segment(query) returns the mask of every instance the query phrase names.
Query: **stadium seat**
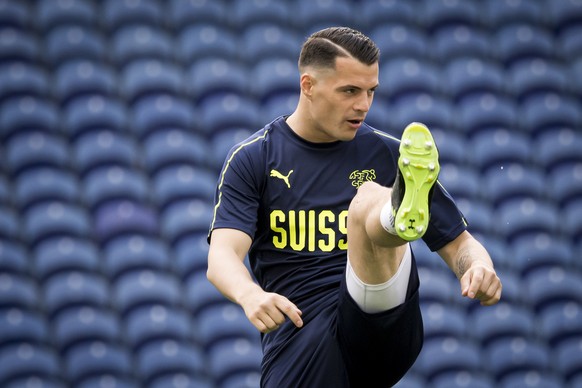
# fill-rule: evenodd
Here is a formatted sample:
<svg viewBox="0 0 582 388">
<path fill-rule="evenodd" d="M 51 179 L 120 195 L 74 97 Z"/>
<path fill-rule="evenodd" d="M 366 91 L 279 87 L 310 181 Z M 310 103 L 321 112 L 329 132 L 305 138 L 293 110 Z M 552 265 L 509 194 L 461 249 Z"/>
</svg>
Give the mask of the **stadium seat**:
<svg viewBox="0 0 582 388">
<path fill-rule="evenodd" d="M 146 176 L 139 170 L 135 170 L 118 166 L 105 167 L 97 168 L 88 173 L 84 179 L 84 191 L 83 200 L 90 210 L 95 210 L 100 206 L 107 202 L 115 200 L 127 200 L 137 202 L 146 202 L 149 198 L 150 190 Z"/>
<path fill-rule="evenodd" d="M 2 205 L 0 208 L 0 237 L 9 240 L 17 240 L 20 236 L 20 220 L 17 216 L 15 209 L 11 207 Z"/>
<path fill-rule="evenodd" d="M 55 345 L 63 355 L 68 353 L 71 349 L 80 344 L 86 344 L 95 341 L 100 341 L 106 343 L 120 343 L 123 339 L 124 335 L 119 318 L 115 312 L 106 308 L 97 308 L 89 305 L 85 306 L 81 305 L 80 306 L 67 309 L 56 315 L 52 321 L 53 329 L 53 340 Z"/>
<path fill-rule="evenodd" d="M 208 231 L 213 215 L 213 206 L 208 200 L 194 199 L 189 200 L 184 200 L 176 202 L 167 207 L 161 215 L 161 231 L 164 238 L 173 246 L 181 239 L 190 235 Z"/>
<path fill-rule="evenodd" d="M 492 217 L 493 210 L 492 206 L 485 200 L 480 200 L 475 197 L 464 196 L 463 194 L 452 194 L 456 202 L 459 209 L 462 213 L 468 223 L 468 230 L 472 233 L 488 234 L 492 232 L 494 224 L 493 215 Z M 458 184 L 460 185 L 463 181 L 463 177 L 460 177 Z M 453 192 L 460 193 L 459 189 L 455 189 Z M 470 185 L 473 185 L 469 178 Z"/>
<path fill-rule="evenodd" d="M 508 73 L 508 79 L 509 89 L 518 101 L 522 102 L 538 94 L 554 93 L 559 94 L 563 94 L 571 91 L 571 84 L 565 67 L 557 62 L 553 61 L 536 58 L 536 59 L 521 61 L 511 67 Z"/>
<path fill-rule="evenodd" d="M 77 177 L 65 169 L 39 167 L 24 171 L 15 181 L 15 196 L 14 200 L 20 209 L 24 210 L 31 206 L 44 201 L 56 200 L 66 202 L 74 202 L 80 199 L 80 185 Z"/>
<path fill-rule="evenodd" d="M 458 372 L 445 373 L 433 380 L 432 387 L 437 388 L 465 388 L 469 387 L 474 388 L 494 388 L 495 384 L 494 380 L 484 373 L 480 372 L 473 372 L 462 371 Z"/>
<path fill-rule="evenodd" d="M 552 372 L 546 371 L 528 370 L 530 371 L 519 372 L 513 373 L 507 377 L 501 380 L 500 385 L 501 388 L 537 387 L 540 388 L 563 388 L 565 384 L 562 377 Z"/>
<path fill-rule="evenodd" d="M 566 95 L 561 95 L 554 93 L 541 93 L 526 100 L 521 106 L 521 117 L 520 121 L 521 127 L 533 137 L 539 137 L 547 132 L 558 130 L 564 128 L 578 128 L 582 122 L 582 115 L 579 101 Z"/>
<path fill-rule="evenodd" d="M 223 381 L 221 386 L 224 388 L 254 388 L 260 385 L 260 373 L 256 371 L 250 371 L 248 372 L 243 372 L 234 374 L 227 378 Z"/>
<path fill-rule="evenodd" d="M 139 160 L 139 149 L 133 138 L 125 134 L 106 129 L 99 129 L 88 133 L 79 138 L 74 144 L 74 167 L 82 178 L 86 190 L 90 188 L 91 181 L 95 175 L 105 178 L 105 173 L 112 175 L 107 177 L 111 180 L 124 178 L 123 171 L 125 171 L 129 174 L 138 166 Z M 106 191 L 106 188 L 97 188 L 101 192 Z M 91 201 L 99 198 L 84 198 Z"/>
<path fill-rule="evenodd" d="M 30 96 L 42 98 L 49 97 L 52 91 L 48 73 L 42 67 L 35 63 L 25 63 L 13 61 L 0 64 L 0 103 L 17 97 Z"/>
<path fill-rule="evenodd" d="M 138 382 L 134 379 L 130 377 L 120 376 L 116 376 L 106 373 L 101 374 L 97 374 L 91 377 L 86 378 L 79 383 L 79 388 L 101 388 L 105 386 L 111 386 L 117 388 L 139 388 L 140 386 Z"/>
<path fill-rule="evenodd" d="M 389 59 L 380 64 L 380 72 L 379 79 L 380 85 L 385 85 L 384 87 L 380 86 L 377 91 L 380 96 L 384 96 L 392 102 L 396 101 L 410 95 L 417 95 L 423 93 L 433 96 L 439 93 L 442 89 L 440 81 L 441 74 L 438 68 L 430 63 L 413 58 L 399 58 Z"/>
<path fill-rule="evenodd" d="M 295 3 L 296 7 L 292 11 L 296 16 L 292 19 L 299 30 L 303 30 L 308 35 L 324 27 L 335 26 L 344 26 L 349 25 L 352 21 L 352 17 L 354 13 L 351 2 L 346 0 L 337 0 L 333 1 L 323 0 L 300 0 Z"/>
<path fill-rule="evenodd" d="M 547 340 L 551 347 L 555 347 L 559 345 L 582 337 L 582 307 L 578 303 L 571 302 L 553 304 L 543 311 L 541 313 L 539 317 L 539 329 L 543 338 Z"/>
<path fill-rule="evenodd" d="M 126 131 L 128 121 L 126 105 L 120 100 L 116 98 L 107 97 L 100 95 L 89 95 L 77 98 L 70 102 L 63 110 L 63 126 L 69 138 L 74 139 L 86 132 L 98 129 L 107 129 L 112 131 L 121 132 Z"/>
<path fill-rule="evenodd" d="M 126 316 L 140 307 L 160 304 L 165 306 L 172 307 L 178 306 L 181 300 L 181 293 L 180 286 L 176 278 L 168 273 L 161 271 L 147 269 L 128 272 L 116 280 L 113 291 L 113 302 L 116 308 L 122 315 Z"/>
<path fill-rule="evenodd" d="M 185 302 L 189 311 L 192 313 L 195 318 L 201 315 L 205 311 L 213 306 L 229 304 L 232 303 L 221 294 L 208 280 L 205 272 L 196 272 L 186 279 L 184 284 L 185 292 Z"/>
<path fill-rule="evenodd" d="M 507 301 L 503 301 L 488 308 L 475 309 L 471 313 L 468 320 L 467 326 L 471 328 L 470 333 L 473 339 L 479 342 L 482 347 L 487 347 L 500 341 L 506 341 L 516 337 L 529 338 L 533 336 L 536 332 L 536 318 L 534 312 L 529 309 L 517 304 Z"/>
<path fill-rule="evenodd" d="M 196 316 L 198 331 L 201 342 L 206 351 L 210 350 L 216 345 L 221 342 L 235 339 L 244 338 L 256 343 L 260 343 L 259 331 L 250 323 L 241 307 L 231 303 L 214 305 L 207 308 Z"/>
<path fill-rule="evenodd" d="M 501 0 L 488 1 L 484 6 L 484 11 L 486 12 L 487 24 L 492 29 L 496 30 L 505 25 L 517 23 L 521 23 L 537 25 L 544 25 L 546 21 L 546 12 L 543 7 L 543 3 L 527 1 Z"/>
<path fill-rule="evenodd" d="M 267 58 L 255 64 L 251 72 L 251 78 L 257 81 L 251 83 L 250 90 L 260 103 L 264 104 L 272 98 L 275 98 L 281 95 L 285 96 L 294 95 L 299 92 L 299 75 L 296 62 L 289 59 L 273 58 Z"/>
<path fill-rule="evenodd" d="M 147 385 L 157 379 L 161 379 L 165 376 L 178 374 L 183 374 L 187 376 L 207 376 L 207 371 L 205 364 L 204 355 L 198 347 L 187 342 L 179 342 L 172 340 L 162 340 L 153 342 L 144 346 L 136 356 L 136 372 L 142 379 L 143 383 Z"/>
<path fill-rule="evenodd" d="M 0 385 L 5 386 L 18 380 L 31 376 L 35 376 L 41 379 L 57 379 L 60 374 L 60 367 L 58 355 L 52 350 L 43 346 L 37 346 L 27 343 L 20 343 L 2 347 L 0 354 Z"/>
<path fill-rule="evenodd" d="M 556 371 L 567 380 L 572 379 L 572 381 L 580 381 L 580 372 L 582 369 L 582 340 L 581 336 L 565 342 L 556 347 L 551 354 L 553 361 L 554 359 L 553 365 Z"/>
<path fill-rule="evenodd" d="M 154 59 L 145 59 L 134 61 L 125 66 L 121 75 L 121 82 L 120 93 L 130 105 L 142 98 L 150 96 L 156 96 L 165 94 L 177 96 L 181 96 L 185 89 L 183 81 L 184 77 L 180 68 L 173 64 Z"/>
<path fill-rule="evenodd" d="M 132 106 L 131 125 L 131 129 L 138 139 L 143 140 L 152 133 L 159 130 L 178 129 L 188 131 L 201 131 L 197 126 L 195 118 L 199 114 L 187 99 L 168 95 L 161 95 L 146 98 L 141 100 Z"/>
<path fill-rule="evenodd" d="M 487 93 L 488 92 L 470 95 L 458 102 L 456 119 L 459 130 L 469 138 L 473 136 L 480 131 L 503 128 L 516 128 L 517 124 L 517 107 L 513 99 L 500 94 Z"/>
<path fill-rule="evenodd" d="M 74 99 L 81 96 L 100 95 L 113 98 L 117 95 L 118 89 L 118 80 L 117 73 L 105 63 L 86 59 L 78 59 L 64 62 L 60 64 L 54 71 L 55 79 L 53 90 L 60 104 L 65 107 Z"/>
<path fill-rule="evenodd" d="M 207 232 L 200 232 L 202 233 L 194 234 L 181 240 L 173 249 L 174 263 L 174 270 L 183 280 L 196 273 L 205 273 L 207 269 L 207 259 L 209 247 L 207 240 Z"/>
<path fill-rule="evenodd" d="M 26 275 L 29 270 L 29 262 L 26 250 L 22 243 L 5 238 L 0 238 L 0 273 L 10 273 L 18 275 Z M 1 216 L 5 215 L 0 211 Z"/>
<path fill-rule="evenodd" d="M 470 160 L 477 169 L 488 177 L 496 177 L 501 180 L 512 181 L 510 180 L 522 178 L 525 180 L 538 178 L 541 173 L 534 177 L 536 170 L 520 166 L 527 166 L 532 158 L 532 145 L 529 137 L 508 127 L 502 127 L 502 128 L 480 131 L 473 136 L 469 143 L 471 154 Z M 531 195 L 540 194 L 538 190 Z M 531 185 L 535 187 L 536 182 L 531 182 Z"/>
<path fill-rule="evenodd" d="M 461 24 L 463 25 L 454 25 L 447 27 L 440 28 L 435 33 L 431 42 L 434 49 L 434 55 L 440 63 L 446 63 L 457 58 L 462 58 L 475 57 L 490 60 L 493 56 L 493 40 L 487 31 L 475 26 Z M 460 1 L 459 4 L 465 4 Z"/>
<path fill-rule="evenodd" d="M 416 372 L 418 369 L 417 364 L 415 364 L 408 373 L 403 376 L 401 380 L 397 382 L 394 388 L 425 388 L 427 383 L 421 373 Z"/>
<path fill-rule="evenodd" d="M 424 343 L 423 350 L 417 359 L 418 369 L 430 382 L 446 373 L 455 372 L 466 372 L 473 373 L 481 370 L 481 349 L 473 342 L 455 337 L 450 336 L 431 340 Z"/>
<path fill-rule="evenodd" d="M 203 58 L 193 63 L 188 72 L 189 93 L 198 104 L 212 96 L 223 95 L 227 93 L 245 94 L 249 92 L 249 78 L 248 69 L 240 63 L 223 59 L 219 57 Z"/>
<path fill-rule="evenodd" d="M 424 2 L 420 19 L 420 23 L 425 29 L 431 33 L 450 27 L 462 25 L 479 26 L 480 22 L 480 9 L 478 5 L 474 3 L 458 1 L 437 0 Z"/>
<path fill-rule="evenodd" d="M 299 99 L 299 92 L 288 95 L 281 95 L 273 97 L 260 106 L 262 121 L 262 123 L 268 123 L 280 116 L 289 115 L 295 110 Z M 372 107 L 379 105 L 378 100 L 376 100 Z M 372 112 L 377 109 L 372 109 L 370 112 Z M 370 117 L 371 113 L 366 117 Z"/>
<path fill-rule="evenodd" d="M 523 283 L 521 276 L 515 271 L 511 270 L 509 265 L 503 263 L 503 260 L 494 260 L 497 266 L 496 271 L 503 285 L 502 296 L 502 300 L 513 305 L 521 305 L 525 303 L 525 298 L 522 287 Z M 505 262 L 510 261 L 511 257 L 507 252 L 504 256 Z"/>
<path fill-rule="evenodd" d="M 163 240 L 155 237 L 149 237 L 137 234 L 135 235 L 121 236 L 110 241 L 102 250 L 103 255 L 102 264 L 103 270 L 109 279 L 115 282 L 121 276 L 131 271 L 147 269 L 158 271 L 166 271 L 170 269 L 170 254 Z"/>
<path fill-rule="evenodd" d="M 557 203 L 560 207 L 564 207 L 568 204 L 577 199 L 582 197 L 582 161 L 576 163 L 568 164 L 556 167 L 552 172 L 549 177 L 550 184 L 547 190 L 549 197 Z"/>
<path fill-rule="evenodd" d="M 37 245 L 33 252 L 32 261 L 32 270 L 36 279 L 42 282 L 60 272 L 71 271 L 77 271 L 91 273 L 97 272 L 100 268 L 101 264 L 98 250 L 91 240 L 82 238 L 62 237 L 55 237 L 44 241 Z"/>
<path fill-rule="evenodd" d="M 108 306 L 111 301 L 108 283 L 105 278 L 95 273 L 87 273 L 76 271 L 67 271 L 56 274 L 45 281 L 42 288 L 43 294 L 38 300 L 42 302 L 46 312 L 51 319 L 65 311 L 77 307 L 85 307 L 104 308 Z"/>
<path fill-rule="evenodd" d="M 575 1 L 563 1 L 565 2 L 552 3 L 548 3 L 546 8 L 547 14 L 552 25 L 559 31 L 566 29 L 572 26 L 578 26 L 582 20 L 582 7 Z"/>
<path fill-rule="evenodd" d="M 533 271 L 524 279 L 525 295 L 527 302 L 538 314 L 556 303 L 564 303 L 571 302 L 580 304 L 582 297 L 582 283 L 580 274 L 576 272 L 568 270 L 567 267 L 556 265 L 556 266 Z"/>
<path fill-rule="evenodd" d="M 580 58 L 582 53 L 582 45 L 579 38 L 582 28 L 579 24 L 575 24 L 565 29 L 563 29 L 559 35 L 559 57 L 566 61 L 571 61 L 576 60 Z"/>
<path fill-rule="evenodd" d="M 8 26 L 6 27 L 0 27 L 0 63 L 19 61 L 31 64 L 36 64 L 40 59 L 40 55 L 41 51 L 39 42 L 34 35 L 27 30 L 21 30 Z"/>
<path fill-rule="evenodd" d="M 562 211 L 561 217 L 564 221 L 561 225 L 561 232 L 565 235 L 570 237 L 573 242 L 580 241 L 582 236 L 582 199 L 572 200 Z"/>
<path fill-rule="evenodd" d="M 376 25 L 370 29 L 370 37 L 376 44 L 380 50 L 381 57 L 390 60 L 398 58 L 414 58 L 420 61 L 425 60 L 430 57 L 428 48 L 429 40 L 424 31 L 413 24 L 406 24 L 401 20 L 395 20 L 390 22 L 387 21 Z M 363 6 L 373 4 L 373 1 L 366 1 Z M 390 2 L 378 2 L 378 4 L 390 4 Z M 396 8 L 401 5 L 397 2 L 394 2 Z M 408 3 L 404 3 L 404 8 L 409 7 Z"/>
<path fill-rule="evenodd" d="M 77 0 L 66 2 L 55 0 L 50 0 L 37 3 L 36 7 L 35 24 L 40 31 L 44 34 L 49 33 L 51 29 L 64 25 L 77 24 L 86 26 L 97 27 L 99 14 L 93 2 L 85 0 Z"/>
<path fill-rule="evenodd" d="M 0 205 L 5 205 L 10 206 L 12 203 L 12 192 L 13 188 L 12 185 L 4 175 L 0 172 Z"/>
<path fill-rule="evenodd" d="M 157 204 L 163 212 L 165 208 L 179 201 L 198 199 L 210 204 L 214 197 L 217 179 L 216 175 L 203 168 L 198 168 L 194 166 L 184 164 L 172 166 L 165 168 L 156 174 L 153 184 L 153 193 Z"/>
<path fill-rule="evenodd" d="M 14 344 L 25 343 L 37 345 L 47 345 L 51 340 L 49 325 L 44 316 L 36 310 L 31 309 L 13 308 L 4 308 L 0 309 L 0 354 L 5 347 Z"/>
<path fill-rule="evenodd" d="M 228 341 L 224 341 L 213 346 L 208 353 L 209 368 L 213 376 L 219 385 L 227 379 L 236 374 L 250 372 L 260 372 L 260 368 L 262 357 L 262 352 L 261 347 L 258 341 L 250 341 L 244 338 L 241 338 Z"/>
<path fill-rule="evenodd" d="M 493 218 L 496 219 L 497 226 L 495 230 L 498 235 L 505 238 L 507 242 L 512 242 L 518 238 L 526 236 L 531 236 L 540 233 L 545 233 L 552 234 L 558 232 L 560 223 L 559 218 L 559 213 L 555 205 L 548 201 L 529 198 L 522 198 L 524 199 L 507 200 L 497 208 Z"/>
<path fill-rule="evenodd" d="M 107 41 L 99 29 L 77 23 L 69 25 L 58 25 L 46 34 L 44 50 L 38 52 L 43 54 L 45 61 L 54 68 L 66 61 L 84 59 L 98 62 L 105 61 L 108 56 L 108 48 Z"/>
<path fill-rule="evenodd" d="M 127 341 L 129 345 L 135 353 L 139 353 L 142 348 L 153 341 L 168 340 L 173 340 L 179 342 L 186 342 L 192 339 L 192 328 L 193 324 L 189 315 L 185 310 L 173 308 L 163 305 L 148 305 L 134 310 L 127 315 L 126 322 Z"/>
<path fill-rule="evenodd" d="M 531 24 L 522 23 L 515 23 L 501 27 L 497 32 L 494 38 L 494 42 L 499 59 L 504 65 L 510 66 L 522 60 L 535 58 L 552 59 L 556 54 L 556 43 L 553 34 L 541 25 Z"/>
<path fill-rule="evenodd" d="M 71 203 L 56 201 L 50 201 L 41 203 L 29 208 L 24 214 L 23 227 L 23 232 L 26 239 L 31 247 L 48 238 L 56 236 L 89 237 L 92 232 L 92 228 L 88 213 L 84 207 Z"/>
<path fill-rule="evenodd" d="M 434 97 L 427 93 L 421 93 L 416 95 L 410 94 L 406 97 L 399 98 L 397 102 L 393 107 L 396 113 L 392 122 L 392 128 L 401 130 L 396 137 L 399 137 L 406 126 L 412 122 L 421 122 L 430 128 L 439 129 L 445 129 L 449 130 L 455 123 L 453 119 L 454 110 L 452 105 L 449 100 L 444 98 Z"/>
<path fill-rule="evenodd" d="M 96 209 L 94 216 L 95 221 L 94 230 L 94 235 L 102 244 L 106 244 L 108 241 L 121 235 L 134 234 L 155 235 L 158 230 L 158 217 L 154 210 L 150 205 L 142 203 L 125 200 L 116 200 L 104 204 Z"/>
<path fill-rule="evenodd" d="M 204 131 L 209 136 L 218 131 L 233 128 L 250 128 L 252 129 L 259 128 L 259 106 L 255 101 L 242 95 L 232 94 L 227 94 L 220 96 L 208 97 L 200 106 L 201 112 L 201 119 L 205 126 Z"/>
<path fill-rule="evenodd" d="M 420 285 L 420 299 L 421 303 L 432 302 L 451 305 L 450 304 L 460 297 L 460 290 L 458 290 L 458 285 L 452 274 L 447 273 L 448 270 L 444 269 L 440 271 L 431 270 L 423 268 L 419 268 Z"/>
<path fill-rule="evenodd" d="M 468 329 L 466 315 L 465 311 L 456 306 L 435 302 L 430 302 L 421 304 L 421 310 L 423 315 L 424 335 L 425 341 L 431 341 L 440 338 L 456 336 L 460 338 L 465 338 L 468 333 Z"/>
<path fill-rule="evenodd" d="M 111 33 L 115 33 L 118 29 L 137 24 L 155 27 L 161 27 L 164 22 L 163 17 L 164 13 L 160 3 L 155 0 L 141 0 L 137 1 L 125 0 L 108 0 L 101 4 L 103 14 L 102 21 L 107 32 Z"/>
<path fill-rule="evenodd" d="M 575 257 L 572 253 L 573 248 L 568 240 L 559 236 L 545 233 L 541 233 L 536 235 L 528 236 L 522 239 L 518 239 L 513 242 L 512 256 L 511 265 L 522 277 L 526 276 L 531 272 L 543 268 L 548 268 L 557 265 L 567 267 L 572 265 Z"/>
<path fill-rule="evenodd" d="M 494 343 L 485 351 L 484 360 L 484 364 L 496 379 L 500 380 L 514 373 L 534 370 L 544 372 L 550 367 L 550 351 L 546 345 L 532 338 L 517 337 L 512 339 L 498 341 Z"/>
<path fill-rule="evenodd" d="M 413 4 L 406 2 L 375 0 L 367 0 L 358 5 L 361 8 L 358 16 L 358 22 L 362 29 L 367 29 L 370 33 L 370 37 L 376 42 L 373 31 L 377 28 L 387 24 L 400 23 L 410 26 L 415 26 L 418 22 L 418 14 Z"/>
<path fill-rule="evenodd" d="M 164 169 L 175 166 L 186 164 L 196 168 L 201 168 L 209 164 L 208 158 L 213 154 L 209 151 L 206 139 L 191 131 L 186 128 L 182 129 L 176 128 L 172 129 L 170 128 L 166 130 L 160 130 L 153 133 L 143 142 L 144 154 L 144 165 L 149 174 L 154 176 Z"/>
<path fill-rule="evenodd" d="M 198 61 L 208 58 L 228 60 L 239 60 L 239 49 L 237 36 L 228 28 L 223 25 L 212 23 L 208 21 L 202 21 L 199 23 L 195 23 L 184 28 L 179 34 L 177 38 L 178 52 L 181 61 L 185 68 Z"/>
<path fill-rule="evenodd" d="M 232 10 L 229 15 L 229 22 L 236 30 L 241 30 L 249 26 L 264 23 L 270 23 L 285 27 L 292 27 L 292 18 L 288 17 L 296 10 L 293 7 L 293 2 L 270 0 L 254 0 L 250 1 L 240 0 L 235 0 L 232 5 Z"/>
<path fill-rule="evenodd" d="M 125 26 L 123 25 L 112 34 L 111 41 L 111 55 L 116 65 L 120 68 L 137 59 L 156 59 L 162 61 L 172 61 L 175 56 L 174 43 L 171 37 L 164 29 L 145 24 L 138 23 Z M 110 3 L 117 3 L 115 0 Z"/>
<path fill-rule="evenodd" d="M 480 177 L 477 170 L 467 165 L 452 163 L 441 163 L 441 169 L 438 178 L 438 180 L 441 184 L 451 195 L 455 200 L 464 199 L 473 200 L 479 197 L 482 190 L 480 179 Z"/>
<path fill-rule="evenodd" d="M 71 348 L 64 358 L 64 363 L 65 369 L 64 376 L 75 385 L 80 385 L 82 381 L 100 375 L 110 375 L 118 377 L 129 377 L 133 371 L 133 367 L 130 353 L 123 347 L 116 344 L 99 341 L 93 341 L 88 343 L 82 343 Z"/>
<path fill-rule="evenodd" d="M 47 99 L 37 98 L 30 96 L 18 97 L 5 101 L 0 110 L 0 124 L 2 128 L 0 131 L 0 138 L 7 139 L 20 135 L 25 131 L 31 131 L 55 135 L 59 134 L 60 121 L 58 108 Z"/>
<path fill-rule="evenodd" d="M 205 375 L 201 375 L 200 373 L 186 374 L 182 372 L 166 374 L 153 380 L 147 387 L 154 388 L 180 387 L 197 388 L 214 388 L 215 386 L 211 378 Z"/>
<path fill-rule="evenodd" d="M 211 23 L 217 25 L 228 25 L 228 16 L 226 4 L 223 0 L 210 0 L 194 1 L 172 0 L 169 2 L 168 21 L 178 33 L 188 27 L 205 23 Z"/>
<path fill-rule="evenodd" d="M 496 62 L 473 56 L 467 56 L 452 59 L 445 65 L 444 72 L 446 79 L 446 92 L 454 101 L 458 102 L 468 96 L 475 94 L 479 94 L 490 93 L 503 95 L 506 90 L 506 76 L 503 68 Z"/>
<path fill-rule="evenodd" d="M 529 165 L 526 160 L 522 160 L 523 163 L 516 163 L 512 161 L 506 164 L 503 158 L 511 158 L 510 154 L 510 150 L 514 150 L 517 155 L 520 152 L 530 152 L 528 143 L 523 143 L 523 148 L 517 145 L 521 143 L 519 143 L 509 139 L 509 144 L 503 146 L 508 148 L 502 153 L 508 155 L 504 157 L 500 151 L 498 158 L 487 162 L 481 162 L 480 165 L 484 165 L 487 169 L 482 178 L 480 188 L 482 197 L 495 207 L 499 206 L 505 201 L 518 199 L 529 198 L 544 199 L 547 187 L 547 180 L 544 172 Z M 483 141 L 483 146 L 491 145 L 491 141 Z M 479 136 L 475 141 L 476 146 L 481 141 Z M 485 154 L 484 148 L 478 157 Z M 499 147 L 503 147 L 500 144 L 496 143 Z"/>
<path fill-rule="evenodd" d="M 576 130 L 577 126 L 570 126 L 546 132 L 539 136 L 534 142 L 533 153 L 536 163 L 546 170 L 546 172 L 549 176 L 553 176 L 553 172 L 565 165 L 574 165 L 582 162 L 582 155 L 580 152 L 582 145 L 582 135 Z"/>
<path fill-rule="evenodd" d="M 293 61 L 297 60 L 302 42 L 302 37 L 291 28 L 286 27 L 272 23 L 263 23 L 247 26 L 241 33 L 239 40 L 239 53 L 243 61 L 248 64 L 254 66 L 255 61 L 259 58 L 273 58 L 288 59 Z M 311 3 L 315 8 L 315 4 Z"/>
<path fill-rule="evenodd" d="M 32 17 L 32 11 L 31 13 L 29 4 L 20 2 L 10 1 L 5 1 L 0 4 L 0 25 L 6 27 L 23 30 L 31 27 Z"/>
</svg>

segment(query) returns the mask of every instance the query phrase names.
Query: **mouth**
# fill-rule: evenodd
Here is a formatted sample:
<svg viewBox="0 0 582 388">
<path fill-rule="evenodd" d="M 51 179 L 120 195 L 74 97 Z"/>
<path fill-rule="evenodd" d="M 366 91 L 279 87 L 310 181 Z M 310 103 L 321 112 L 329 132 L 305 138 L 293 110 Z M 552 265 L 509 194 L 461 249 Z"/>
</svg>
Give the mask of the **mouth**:
<svg viewBox="0 0 582 388">
<path fill-rule="evenodd" d="M 346 121 L 353 127 L 358 127 L 363 123 L 363 119 L 350 119 Z"/>
</svg>

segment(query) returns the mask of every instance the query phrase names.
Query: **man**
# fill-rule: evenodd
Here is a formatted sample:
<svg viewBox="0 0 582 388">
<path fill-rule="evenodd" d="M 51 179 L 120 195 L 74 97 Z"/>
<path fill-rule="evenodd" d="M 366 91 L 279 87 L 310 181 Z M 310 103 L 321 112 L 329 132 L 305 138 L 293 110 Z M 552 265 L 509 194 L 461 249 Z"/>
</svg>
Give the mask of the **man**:
<svg viewBox="0 0 582 388">
<path fill-rule="evenodd" d="M 248 318 L 262 334 L 263 356 L 261 386 L 267 387 L 389 387 L 396 383 L 412 365 L 421 349 L 423 332 L 418 293 L 419 282 L 413 255 L 407 242 L 422 237 L 431 249 L 437 251 L 460 279 L 462 296 L 479 299 L 484 306 L 496 303 L 500 298 L 501 286 L 488 253 L 466 230 L 466 222 L 447 193 L 435 182 L 439 170 L 438 153 L 428 128 L 414 122 L 404 131 L 401 142 L 363 123 L 378 85 L 379 50 L 367 36 L 349 28 L 337 27 L 315 32 L 303 45 L 299 61 L 301 91 L 297 108 L 290 116 L 278 118 L 232 149 L 226 160 L 218 182 L 215 212 L 209 235 L 208 278 L 226 297 L 242 306 Z M 243 263 L 247 253 L 256 283 Z"/>
</svg>

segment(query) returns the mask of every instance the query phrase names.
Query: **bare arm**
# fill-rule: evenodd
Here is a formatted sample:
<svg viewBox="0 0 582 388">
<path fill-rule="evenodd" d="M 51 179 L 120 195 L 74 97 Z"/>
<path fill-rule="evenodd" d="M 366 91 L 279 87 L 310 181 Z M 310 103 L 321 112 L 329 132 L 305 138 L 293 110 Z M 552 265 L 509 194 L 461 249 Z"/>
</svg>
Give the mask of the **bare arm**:
<svg viewBox="0 0 582 388">
<path fill-rule="evenodd" d="M 243 308 L 247 317 L 258 330 L 265 333 L 277 329 L 284 321 L 287 315 L 297 327 L 302 327 L 301 311 L 285 297 L 274 293 L 267 293 L 258 285 L 254 282 L 244 263 L 244 259 L 251 245 L 251 238 L 246 234 L 240 231 L 232 229 L 215 229 L 212 234 L 208 258 L 208 267 L 207 276 L 209 280 L 223 295 Z"/>
<path fill-rule="evenodd" d="M 462 295 L 474 299 L 480 300 L 482 305 L 492 305 L 496 303 L 500 300 L 502 288 L 500 280 L 495 272 L 493 263 L 487 251 L 469 232 L 465 231 L 455 239 L 438 251 L 439 254 L 452 270 L 460 281 Z"/>
</svg>

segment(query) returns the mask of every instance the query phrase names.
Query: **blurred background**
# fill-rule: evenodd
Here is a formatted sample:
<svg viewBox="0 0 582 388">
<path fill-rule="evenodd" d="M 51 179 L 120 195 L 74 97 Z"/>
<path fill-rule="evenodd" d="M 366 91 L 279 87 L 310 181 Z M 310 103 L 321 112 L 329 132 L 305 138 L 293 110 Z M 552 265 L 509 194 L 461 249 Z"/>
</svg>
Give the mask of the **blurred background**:
<svg viewBox="0 0 582 388">
<path fill-rule="evenodd" d="M 470 222 L 470 229 L 490 251 L 505 287 L 501 304 L 486 309 L 461 299 L 458 282 L 437 256 L 420 243 L 414 244 L 422 282 L 420 293 L 427 337 L 421 357 L 398 387 L 582 387 L 582 1 L 578 0 L 286 0 L 0 0 L 0 387 L 176 387 L 258 387 L 261 351 L 258 334 L 238 307 L 226 301 L 205 279 L 208 228 L 212 213 L 212 195 L 227 149 L 277 116 L 292 112 L 298 97 L 297 58 L 301 44 L 310 33 L 327 26 L 344 25 L 358 28 L 373 38 L 381 49 L 380 86 L 367 122 L 397 137 L 410 121 L 423 121 L 433 130 L 442 155 L 441 182 L 454 197 Z"/>
</svg>

